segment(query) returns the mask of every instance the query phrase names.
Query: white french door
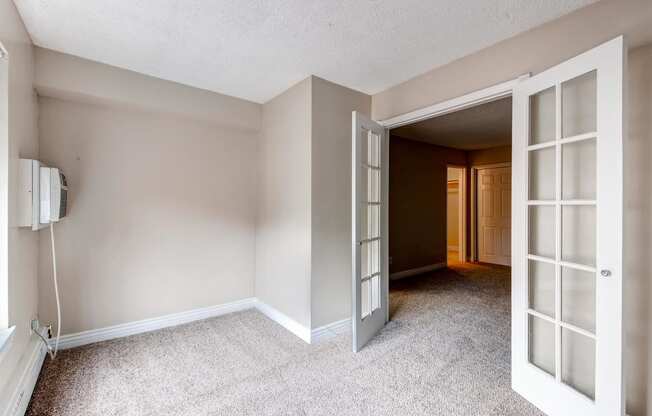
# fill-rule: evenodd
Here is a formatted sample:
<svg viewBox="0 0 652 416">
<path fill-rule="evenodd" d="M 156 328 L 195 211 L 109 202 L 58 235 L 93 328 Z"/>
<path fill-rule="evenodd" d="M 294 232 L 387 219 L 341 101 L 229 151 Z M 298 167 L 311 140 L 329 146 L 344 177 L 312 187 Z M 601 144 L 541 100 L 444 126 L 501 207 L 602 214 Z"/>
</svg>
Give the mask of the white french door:
<svg viewBox="0 0 652 416">
<path fill-rule="evenodd" d="M 624 401 L 622 345 L 623 319 L 622 229 L 623 209 L 623 133 L 624 39 L 619 37 L 520 83 L 514 88 L 513 196 L 512 363 L 512 384 L 514 389 L 549 415 L 624 415 Z"/>
<path fill-rule="evenodd" d="M 353 243 L 352 298 L 352 331 L 353 351 L 358 351 L 384 326 L 388 319 L 388 269 L 386 260 L 388 250 L 387 229 L 388 137 L 385 128 L 359 113 L 354 111 L 352 117 L 352 236 Z"/>
</svg>

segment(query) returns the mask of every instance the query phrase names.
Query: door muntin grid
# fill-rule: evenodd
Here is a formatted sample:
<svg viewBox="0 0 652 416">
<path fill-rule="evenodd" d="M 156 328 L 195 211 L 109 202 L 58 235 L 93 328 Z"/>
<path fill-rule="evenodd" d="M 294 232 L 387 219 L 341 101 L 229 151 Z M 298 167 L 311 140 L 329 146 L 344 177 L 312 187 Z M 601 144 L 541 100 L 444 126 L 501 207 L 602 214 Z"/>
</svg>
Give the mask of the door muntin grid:
<svg viewBox="0 0 652 416">
<path fill-rule="evenodd" d="M 381 309 L 381 274 L 382 266 L 381 253 L 383 241 L 381 237 L 381 215 L 384 199 L 382 194 L 381 179 L 383 166 L 381 166 L 382 136 L 377 134 L 372 131 L 363 129 L 361 148 L 362 162 L 360 167 L 361 173 L 362 198 L 360 202 L 361 238 L 360 242 L 361 260 L 360 288 L 361 292 L 361 319 L 363 320 Z"/>
<path fill-rule="evenodd" d="M 533 94 L 529 98 L 529 130 L 526 162 L 528 175 L 527 230 L 528 251 L 526 273 L 528 306 L 526 314 L 528 330 L 527 355 L 529 363 L 590 399 L 595 401 L 596 295 L 597 212 L 596 157 L 598 140 L 597 123 L 597 71 L 591 71 Z"/>
</svg>

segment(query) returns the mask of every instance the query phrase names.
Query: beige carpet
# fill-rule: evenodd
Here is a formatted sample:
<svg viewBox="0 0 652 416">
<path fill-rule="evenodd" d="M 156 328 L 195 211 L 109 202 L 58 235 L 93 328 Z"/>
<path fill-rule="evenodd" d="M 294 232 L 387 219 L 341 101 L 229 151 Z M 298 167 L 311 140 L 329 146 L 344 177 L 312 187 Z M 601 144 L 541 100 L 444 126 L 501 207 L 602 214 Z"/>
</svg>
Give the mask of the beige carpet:
<svg viewBox="0 0 652 416">
<path fill-rule="evenodd" d="M 358 355 L 351 352 L 350 337 L 345 335 L 316 345 L 308 345 L 258 312 L 252 310 L 172 328 L 65 351 L 53 362 L 46 360 L 27 415 L 424 415 L 540 415 L 539 411 L 510 390 L 510 327 L 509 270 L 501 267 L 456 265 L 449 269 L 391 283 L 391 323 Z"/>
</svg>

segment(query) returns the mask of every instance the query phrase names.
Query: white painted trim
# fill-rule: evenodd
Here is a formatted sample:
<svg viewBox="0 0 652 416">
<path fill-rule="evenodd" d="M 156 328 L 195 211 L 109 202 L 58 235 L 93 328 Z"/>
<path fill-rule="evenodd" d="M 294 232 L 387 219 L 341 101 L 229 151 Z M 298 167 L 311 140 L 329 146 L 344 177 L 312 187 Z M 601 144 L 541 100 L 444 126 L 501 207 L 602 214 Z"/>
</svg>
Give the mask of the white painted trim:
<svg viewBox="0 0 652 416">
<path fill-rule="evenodd" d="M 455 252 L 459 251 L 459 246 L 457 245 L 449 245 L 447 248 L 448 251 L 457 251 Z"/>
<path fill-rule="evenodd" d="M 463 95 L 458 97 L 410 112 L 378 122 L 383 126 L 391 129 L 435 117 L 472 107 L 489 102 L 510 96 L 515 85 L 521 80 L 530 76 L 529 72 L 514 79 Z"/>
<path fill-rule="evenodd" d="M 333 322 L 329 324 L 316 328 L 311 331 L 311 343 L 313 344 L 327 340 L 335 337 L 341 334 L 351 333 L 351 319 L 347 318 L 342 320 Z"/>
<path fill-rule="evenodd" d="M 390 280 L 395 280 L 404 278 L 424 273 L 444 268 L 448 265 L 445 262 L 438 263 L 429 265 L 417 268 L 410 269 L 390 274 Z"/>
<path fill-rule="evenodd" d="M 257 303 L 257 298 L 248 298 L 229 303 L 181 312 L 164 316 L 121 324 L 103 328 L 90 330 L 62 336 L 59 345 L 59 349 L 66 349 L 98 342 L 147 332 L 200 320 L 219 316 L 256 307 Z"/>
<path fill-rule="evenodd" d="M 167 315 L 160 317 L 126 323 L 62 336 L 59 345 L 59 349 L 67 349 L 99 342 L 152 331 L 245 310 L 254 308 L 307 343 L 315 342 L 331 338 L 350 329 L 350 319 L 342 320 L 311 330 L 273 307 L 255 298 L 248 298 L 239 301 Z"/>
<path fill-rule="evenodd" d="M 255 298 L 249 298 L 224 304 L 177 313 L 154 318 L 126 323 L 62 336 L 59 345 L 59 349 L 66 349 L 152 331 L 245 310 L 254 308 L 307 343 L 312 343 L 330 338 L 350 330 L 351 319 L 346 319 L 328 324 L 313 330 L 301 324 L 275 308 Z"/>
<path fill-rule="evenodd" d="M 9 288 L 8 269 L 6 266 L 8 263 L 8 227 L 9 221 L 8 210 L 9 172 L 8 168 L 10 159 L 8 151 L 9 147 L 9 99 L 8 95 L 9 85 L 9 61 L 6 52 L 0 41 L 0 50 L 2 50 L 5 58 L 0 59 L 0 98 L 0 142 L 0 164 L 3 168 L 0 172 L 0 265 L 4 265 L 0 269 L 0 328 L 5 329 L 9 327 Z"/>
<path fill-rule="evenodd" d="M 311 343 L 311 330 L 273 307 L 265 303 L 258 300 L 255 305 L 256 309 L 257 309 L 266 316 L 291 332 L 307 343 Z"/>
<path fill-rule="evenodd" d="M 11 344 L 15 331 L 16 326 L 12 326 L 12 327 L 4 329 L 0 329 L 0 362 L 2 361 L 3 353 L 8 350 Z"/>
<path fill-rule="evenodd" d="M 18 381 L 14 389 L 10 394 L 8 400 L 0 399 L 0 415 L 5 416 L 23 416 L 26 411 L 46 355 L 46 349 L 43 343 L 39 340 L 32 340 L 28 346 L 32 348 L 24 353 L 29 354 L 29 358 L 25 366 L 21 371 L 20 367 L 13 372 L 17 375 Z"/>
<path fill-rule="evenodd" d="M 476 170 L 479 170 L 488 169 L 506 167 L 511 167 L 511 162 L 502 162 L 500 163 L 487 164 L 479 165 L 475 165 L 471 167 Z"/>
</svg>

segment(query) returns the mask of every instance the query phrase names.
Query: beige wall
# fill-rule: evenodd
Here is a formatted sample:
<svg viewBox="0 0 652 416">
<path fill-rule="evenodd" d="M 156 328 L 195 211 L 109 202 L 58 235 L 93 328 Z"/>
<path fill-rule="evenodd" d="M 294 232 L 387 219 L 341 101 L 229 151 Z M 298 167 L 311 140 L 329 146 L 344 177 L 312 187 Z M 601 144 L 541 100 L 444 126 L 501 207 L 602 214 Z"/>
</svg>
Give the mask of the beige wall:
<svg viewBox="0 0 652 416">
<path fill-rule="evenodd" d="M 648 0 L 604 0 L 569 15 L 417 77 L 372 97 L 372 113 L 375 119 L 385 119 L 507 80 L 528 72 L 537 73 L 620 34 L 627 34 L 630 46 L 644 45 L 652 41 L 652 3 Z M 650 70 L 651 54 L 650 47 L 631 51 L 629 66 L 631 100 L 629 117 L 631 133 L 625 148 L 625 286 L 625 320 L 626 324 L 625 353 L 628 387 L 627 395 L 628 413 L 634 416 L 652 413 L 650 404 L 652 363 L 649 359 L 651 327 L 649 301 L 651 295 L 650 272 L 652 265 L 649 254 L 649 241 L 652 230 L 650 193 L 639 191 L 649 185 L 652 135 L 650 124 Z"/>
<path fill-rule="evenodd" d="M 466 196 L 467 206 L 466 214 L 467 228 L 467 252 L 470 257 L 471 250 L 471 167 L 511 161 L 511 145 L 478 150 L 466 151 L 452 149 L 393 136 L 390 145 L 390 256 L 392 258 L 391 273 L 412 269 L 446 261 L 446 245 L 458 245 L 456 232 L 458 225 L 451 226 L 451 218 L 446 215 L 444 206 L 451 206 L 450 197 L 444 197 L 444 186 L 447 176 L 446 163 L 467 166 Z M 428 224 L 431 233 L 420 233 L 420 224 Z"/>
<path fill-rule="evenodd" d="M 467 162 L 469 167 L 483 165 L 499 163 L 511 162 L 511 145 L 506 146 L 492 147 L 492 148 L 468 151 L 467 154 Z"/>
<path fill-rule="evenodd" d="M 630 46 L 642 45 L 652 40 L 652 2 L 648 0 L 603 0 L 558 19 L 506 40 L 402 83 L 372 96 L 372 115 L 375 120 L 382 120 L 515 78 L 529 72 L 536 73 L 574 56 L 621 34 L 627 34 Z"/>
<path fill-rule="evenodd" d="M 316 77 L 312 77 L 312 144 L 311 148 L 312 186 L 311 198 L 312 202 L 311 268 L 312 284 L 312 329 L 320 326 L 350 317 L 351 309 L 351 148 L 351 112 L 355 110 L 370 115 L 371 97 L 367 95 L 332 83 Z"/>
<path fill-rule="evenodd" d="M 56 226 L 58 262 L 63 316 L 62 334 L 71 333 L 219 304 L 254 296 L 255 250 L 256 149 L 261 115 L 261 105 L 154 78 L 44 49 L 35 48 L 35 85 L 39 93 L 40 160 L 63 169 L 70 183 L 69 216 Z M 51 274 L 49 235 L 42 230 L 39 260 L 39 311 L 42 322 L 56 321 Z"/>
<path fill-rule="evenodd" d="M 652 187 L 652 85 L 652 45 L 633 50 L 629 55 L 629 139 L 625 142 L 624 187 L 624 230 L 625 314 L 625 361 L 628 377 L 627 394 L 629 406 L 628 411 L 631 416 L 652 414 L 652 361 L 650 355 L 651 347 L 651 316 L 650 299 L 652 295 L 652 257 L 649 252 L 652 245 L 652 195 L 649 191 Z"/>
<path fill-rule="evenodd" d="M 316 77 L 311 76 L 263 105 L 263 116 L 261 140 L 258 150 L 259 178 L 256 260 L 256 294 L 259 299 L 282 312 L 309 330 L 350 317 L 351 299 L 351 114 L 353 110 L 370 113 L 371 97 Z"/>
<path fill-rule="evenodd" d="M 40 97 L 40 158 L 44 163 L 61 168 L 67 177 L 69 185 L 69 216 L 55 226 L 58 270 L 63 316 L 62 333 L 66 334 L 224 303 L 254 296 L 255 228 L 255 186 L 256 138 L 255 134 L 166 114 Z M 49 323 L 56 320 L 51 273 L 51 261 L 48 230 L 42 230 L 41 237 L 39 271 L 39 309 L 41 317 Z"/>
<path fill-rule="evenodd" d="M 3 181 L 8 179 L 9 188 L 8 201 L 3 196 L 0 200 L 5 205 L 0 211 L 0 220 L 7 222 L 7 208 L 9 221 L 15 216 L 15 202 L 16 164 L 19 157 L 34 157 L 38 155 L 37 110 L 36 96 L 32 87 L 34 68 L 33 51 L 29 37 L 12 2 L 3 0 L 0 4 L 0 41 L 9 53 L 9 109 L 8 138 L 0 133 L 0 155 L 8 156 L 9 167 L 4 159 L 1 164 Z M 8 258 L 0 255 L 0 264 L 3 268 L 0 272 L 0 282 L 8 292 L 9 301 L 8 310 L 8 325 L 16 325 L 16 332 L 11 349 L 0 356 L 0 412 L 8 401 L 8 395 L 13 389 L 17 381 L 17 374 L 25 368 L 29 355 L 38 342 L 30 332 L 30 320 L 37 316 L 37 274 L 38 234 L 30 231 L 10 226 L 6 237 L 0 233 L 1 242 L 0 247 L 8 248 Z"/>
<path fill-rule="evenodd" d="M 138 109 L 173 115 L 233 128 L 257 132 L 260 128 L 261 116 L 261 105 L 252 102 L 159 79 L 127 70 L 53 51 L 36 47 L 35 52 L 36 71 L 34 85 L 41 95 L 52 96 L 73 101 L 118 105 L 123 108 Z"/>
<path fill-rule="evenodd" d="M 390 140 L 389 203 L 389 255 L 391 259 L 390 273 L 394 273 L 444 262 L 447 256 L 446 237 L 446 226 L 447 164 L 466 165 L 466 156 L 464 151 L 441 147 L 434 145 L 392 136 Z"/>
<path fill-rule="evenodd" d="M 262 301 L 282 312 L 306 328 L 310 328 L 311 320 L 310 290 L 311 218 L 311 110 L 311 79 L 308 78 L 263 105 L 261 138 L 259 143 L 257 160 L 258 176 L 256 239 L 256 295 Z"/>
</svg>

